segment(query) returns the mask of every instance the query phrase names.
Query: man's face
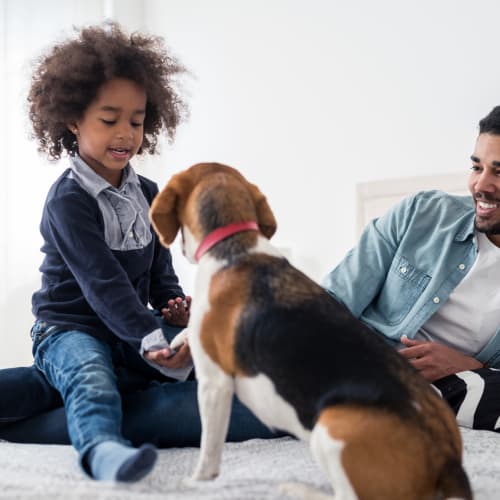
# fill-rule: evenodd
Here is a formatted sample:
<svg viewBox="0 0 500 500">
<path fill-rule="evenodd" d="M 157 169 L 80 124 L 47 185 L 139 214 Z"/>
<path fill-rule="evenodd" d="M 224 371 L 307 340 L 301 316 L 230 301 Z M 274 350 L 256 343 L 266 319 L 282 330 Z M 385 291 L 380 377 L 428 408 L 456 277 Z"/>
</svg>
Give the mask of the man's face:
<svg viewBox="0 0 500 500">
<path fill-rule="evenodd" d="M 471 158 L 473 164 L 471 170 L 468 186 L 474 200 L 476 213 L 475 224 L 478 231 L 485 233 L 488 237 L 496 246 L 500 247 L 500 135 L 495 135 L 488 133 L 483 133 L 478 136 L 474 152 Z"/>
</svg>

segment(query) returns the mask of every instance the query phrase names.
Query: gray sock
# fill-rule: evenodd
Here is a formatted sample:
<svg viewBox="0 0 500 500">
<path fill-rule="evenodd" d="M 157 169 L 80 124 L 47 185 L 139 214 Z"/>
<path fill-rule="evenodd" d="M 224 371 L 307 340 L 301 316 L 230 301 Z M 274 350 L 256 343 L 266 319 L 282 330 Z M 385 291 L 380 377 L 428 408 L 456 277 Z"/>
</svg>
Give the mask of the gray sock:
<svg viewBox="0 0 500 500">
<path fill-rule="evenodd" d="M 98 480 L 132 482 L 140 480 L 152 470 L 157 458 L 157 452 L 155 446 L 148 444 L 144 444 L 138 449 L 124 445 L 118 442 L 112 441 L 105 441 L 98 444 L 91 449 L 88 455 L 88 462 L 92 477 Z"/>
</svg>

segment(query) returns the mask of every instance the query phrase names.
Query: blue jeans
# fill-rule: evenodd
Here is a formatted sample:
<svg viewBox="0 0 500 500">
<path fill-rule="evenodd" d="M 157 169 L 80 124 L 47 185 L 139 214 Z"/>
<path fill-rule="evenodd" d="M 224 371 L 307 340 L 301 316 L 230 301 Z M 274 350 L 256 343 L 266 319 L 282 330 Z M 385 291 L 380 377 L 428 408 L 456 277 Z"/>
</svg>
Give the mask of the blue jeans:
<svg viewBox="0 0 500 500">
<path fill-rule="evenodd" d="M 162 448 L 200 445 L 201 425 L 197 402 L 197 381 L 175 382 L 151 367 L 127 344 L 120 342 L 113 348 L 117 386 L 121 395 L 121 405 L 123 416 L 122 431 L 124 438 L 137 446 L 148 441 Z M 41 372 L 33 366 L 0 370 L 0 439 L 23 443 L 58 444 L 69 444 L 68 423 L 60 394 L 47 381 Z M 266 439 L 285 435 L 284 433 L 271 431 L 256 418 L 238 399 L 234 397 L 230 424 L 227 437 L 227 441 L 241 441 L 254 438 Z M 157 314 L 159 323 L 167 339 L 171 340 L 180 329 L 168 326 Z"/>
<path fill-rule="evenodd" d="M 114 354 L 110 345 L 86 333 L 78 331 L 61 331 L 47 336 L 38 344 L 34 344 L 35 365 L 45 376 L 50 384 L 61 394 L 67 414 L 68 430 L 71 441 L 81 458 L 96 444 L 109 440 L 129 444 L 121 435 L 122 416 L 121 399 L 118 387 L 118 376 L 114 369 Z"/>
</svg>

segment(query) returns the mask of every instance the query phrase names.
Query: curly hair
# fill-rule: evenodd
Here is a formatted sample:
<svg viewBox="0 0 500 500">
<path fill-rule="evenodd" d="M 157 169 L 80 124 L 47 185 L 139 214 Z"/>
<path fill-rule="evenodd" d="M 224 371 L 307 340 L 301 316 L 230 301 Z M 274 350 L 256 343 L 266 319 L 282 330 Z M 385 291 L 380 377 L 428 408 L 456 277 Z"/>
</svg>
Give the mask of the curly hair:
<svg viewBox="0 0 500 500">
<path fill-rule="evenodd" d="M 117 23 L 107 23 L 101 26 L 92 26 L 81 29 L 76 39 L 71 39 L 56 45 L 45 55 L 40 58 L 34 71 L 28 97 L 29 115 L 33 129 L 33 136 L 38 142 L 38 151 L 46 153 L 50 159 L 58 160 L 64 151 L 73 156 L 79 151 L 75 135 L 67 129 L 67 124 L 81 119 L 89 104 L 95 99 L 100 88 L 103 84 L 114 78 L 125 78 L 135 82 L 144 88 L 147 98 L 143 142 L 138 154 L 144 152 L 155 153 L 159 135 L 164 128 L 170 141 L 174 138 L 176 128 L 187 112 L 187 107 L 174 87 L 174 78 L 186 72 L 185 68 L 167 52 L 162 38 L 136 33 L 127 35 Z"/>
</svg>

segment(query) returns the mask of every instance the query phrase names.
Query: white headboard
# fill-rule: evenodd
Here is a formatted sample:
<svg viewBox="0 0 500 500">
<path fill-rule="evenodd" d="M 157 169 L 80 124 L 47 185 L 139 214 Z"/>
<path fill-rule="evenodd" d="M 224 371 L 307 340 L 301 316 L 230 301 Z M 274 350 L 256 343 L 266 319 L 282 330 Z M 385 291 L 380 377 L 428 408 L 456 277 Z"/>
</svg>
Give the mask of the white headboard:
<svg viewBox="0 0 500 500">
<path fill-rule="evenodd" d="M 357 234 L 360 235 L 363 229 L 370 220 L 383 214 L 392 206 L 405 197 L 419 191 L 436 189 L 459 195 L 464 195 L 468 193 L 467 186 L 467 171 L 429 176 L 423 176 L 393 179 L 360 183 L 357 186 Z"/>
</svg>

